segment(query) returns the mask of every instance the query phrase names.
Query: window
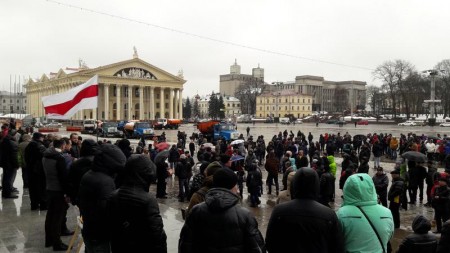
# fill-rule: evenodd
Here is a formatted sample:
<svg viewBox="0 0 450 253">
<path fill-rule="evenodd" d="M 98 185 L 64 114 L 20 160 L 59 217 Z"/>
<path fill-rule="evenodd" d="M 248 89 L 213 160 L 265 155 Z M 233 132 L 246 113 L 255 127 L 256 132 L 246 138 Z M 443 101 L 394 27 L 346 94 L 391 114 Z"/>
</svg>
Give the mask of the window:
<svg viewBox="0 0 450 253">
<path fill-rule="evenodd" d="M 24 101 L 25 105 L 27 103 L 25 99 Z"/>
<path fill-rule="evenodd" d="M 168 99 L 168 94 L 165 94 L 165 99 Z"/>
<path fill-rule="evenodd" d="M 288 110 L 286 105 L 285 108 L 286 112 Z"/>
<path fill-rule="evenodd" d="M 303 103 L 305 103 L 305 99 L 303 99 Z"/>
<path fill-rule="evenodd" d="M 310 99 L 308 99 L 308 103 L 310 103 Z"/>
<path fill-rule="evenodd" d="M 260 117 L 262 117 L 262 114 L 260 114 Z"/>
<path fill-rule="evenodd" d="M 160 103 L 156 103 L 156 108 L 159 109 L 160 107 Z"/>
<path fill-rule="evenodd" d="M 165 103 L 165 108 L 168 108 L 168 103 Z"/>
<path fill-rule="evenodd" d="M 297 110 L 299 110 L 299 106 L 297 106 Z"/>
<path fill-rule="evenodd" d="M 287 97 L 285 100 L 286 104 L 288 101 Z"/>
<path fill-rule="evenodd" d="M 17 103 L 19 103 L 19 100 L 17 100 Z"/>
<path fill-rule="evenodd" d="M 303 105 L 302 110 L 305 110 L 305 107 Z"/>
<path fill-rule="evenodd" d="M 274 111 L 275 109 L 274 105 L 272 110 Z"/>
<path fill-rule="evenodd" d="M 13 103 L 12 100 L 13 99 L 10 99 L 10 103 Z"/>
<path fill-rule="evenodd" d="M 273 99 L 273 103 L 275 103 L 275 99 Z"/>
<path fill-rule="evenodd" d="M 117 95 L 117 87 L 115 86 L 113 86 L 113 96 L 116 97 Z"/>
<path fill-rule="evenodd" d="M 128 87 L 124 87 L 124 97 L 128 97 Z"/>
<path fill-rule="evenodd" d="M 135 88 L 135 97 L 139 97 L 140 96 L 139 92 L 139 88 Z"/>
<path fill-rule="evenodd" d="M 267 106 L 267 110 L 269 110 L 269 108 L 271 107 Z"/>
<path fill-rule="evenodd" d="M 227 107 L 230 107 L 230 104 L 228 102 Z"/>
<path fill-rule="evenodd" d="M 300 99 L 299 98 L 297 103 L 300 103 Z"/>
</svg>

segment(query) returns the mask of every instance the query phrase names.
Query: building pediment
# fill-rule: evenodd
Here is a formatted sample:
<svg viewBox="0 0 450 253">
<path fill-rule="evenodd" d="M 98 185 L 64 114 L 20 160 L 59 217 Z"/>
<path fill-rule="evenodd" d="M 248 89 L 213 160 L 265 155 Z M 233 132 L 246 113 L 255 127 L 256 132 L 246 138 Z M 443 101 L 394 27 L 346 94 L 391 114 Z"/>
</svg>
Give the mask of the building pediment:
<svg viewBox="0 0 450 253">
<path fill-rule="evenodd" d="M 149 80 L 172 81 L 185 83 L 186 81 L 179 77 L 169 73 L 138 58 L 133 59 L 95 68 L 91 69 L 84 70 L 78 73 L 87 74 L 97 74 L 101 76 L 112 76 L 120 78 L 143 79 Z"/>
</svg>

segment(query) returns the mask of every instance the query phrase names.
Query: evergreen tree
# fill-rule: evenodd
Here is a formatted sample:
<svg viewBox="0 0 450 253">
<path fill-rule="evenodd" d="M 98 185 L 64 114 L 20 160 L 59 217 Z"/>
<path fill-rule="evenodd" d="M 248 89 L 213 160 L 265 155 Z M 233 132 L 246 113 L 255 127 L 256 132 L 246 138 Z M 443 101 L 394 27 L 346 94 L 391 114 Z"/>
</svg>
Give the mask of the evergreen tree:
<svg viewBox="0 0 450 253">
<path fill-rule="evenodd" d="M 208 111 L 209 117 L 213 118 L 211 119 L 215 119 L 219 116 L 218 113 L 218 100 L 213 91 L 212 93 L 208 104 L 209 106 Z"/>
<path fill-rule="evenodd" d="M 193 107 L 193 111 L 194 117 L 200 117 L 200 112 L 198 103 L 197 98 L 194 102 Z"/>
<path fill-rule="evenodd" d="M 183 114 L 184 118 L 188 118 L 187 119 L 191 118 L 192 107 L 190 101 L 189 97 L 187 97 L 185 105 L 183 107 Z"/>
<path fill-rule="evenodd" d="M 218 115 L 220 119 L 226 118 L 225 117 L 225 106 L 223 98 L 223 96 L 220 96 L 218 102 L 218 109 L 219 107 Z"/>
</svg>

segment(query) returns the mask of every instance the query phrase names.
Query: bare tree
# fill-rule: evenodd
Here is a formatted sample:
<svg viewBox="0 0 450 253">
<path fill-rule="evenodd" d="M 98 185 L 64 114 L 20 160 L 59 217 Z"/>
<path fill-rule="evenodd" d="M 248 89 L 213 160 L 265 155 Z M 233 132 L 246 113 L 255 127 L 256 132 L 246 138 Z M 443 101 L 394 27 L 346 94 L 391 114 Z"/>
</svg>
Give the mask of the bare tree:
<svg viewBox="0 0 450 253">
<path fill-rule="evenodd" d="M 241 104 L 241 110 L 243 114 L 250 114 L 252 115 L 256 113 L 256 100 L 257 96 L 264 92 L 267 86 L 262 80 L 256 78 L 252 78 L 252 79 L 243 84 L 239 85 L 236 91 L 236 97 L 240 100 Z"/>
<path fill-rule="evenodd" d="M 392 111 L 395 119 L 397 113 L 397 107 L 398 95 L 405 96 L 407 94 L 399 94 L 399 93 L 404 85 L 404 82 L 407 76 L 412 72 L 414 68 L 412 64 L 406 61 L 402 60 L 397 60 L 393 61 L 387 61 L 380 65 L 374 70 L 373 74 L 375 78 L 380 80 L 383 82 L 383 86 L 388 92 L 392 102 Z"/>
</svg>

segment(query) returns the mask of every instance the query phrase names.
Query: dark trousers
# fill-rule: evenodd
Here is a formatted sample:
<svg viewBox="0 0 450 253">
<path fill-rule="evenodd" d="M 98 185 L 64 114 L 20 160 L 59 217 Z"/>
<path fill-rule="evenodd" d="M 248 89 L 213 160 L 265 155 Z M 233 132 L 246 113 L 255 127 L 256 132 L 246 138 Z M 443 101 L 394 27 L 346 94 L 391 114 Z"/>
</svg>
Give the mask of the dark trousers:
<svg viewBox="0 0 450 253">
<path fill-rule="evenodd" d="M 166 183 L 165 179 L 159 178 L 157 181 L 157 195 L 156 193 L 157 198 L 160 198 L 165 197 L 166 193 Z"/>
<path fill-rule="evenodd" d="M 411 203 L 415 203 L 417 199 L 417 192 L 418 186 L 414 186 L 416 187 L 412 187 L 408 189 L 410 200 Z"/>
<path fill-rule="evenodd" d="M 427 198 L 427 203 L 431 203 L 432 201 L 431 192 L 433 185 L 428 185 L 427 183 L 427 190 L 426 188 Z"/>
<path fill-rule="evenodd" d="M 385 207 L 387 207 L 387 192 L 380 192 L 376 193 L 378 194 L 381 204 Z"/>
<path fill-rule="evenodd" d="M 189 191 L 189 179 L 180 179 L 179 177 L 179 192 L 180 200 L 183 201 L 184 201 L 184 198 L 188 195 Z"/>
<path fill-rule="evenodd" d="M 423 193 L 424 187 L 424 180 L 423 180 L 419 181 L 418 187 L 419 189 L 419 198 L 420 202 L 423 202 L 423 195 L 424 191 Z"/>
<path fill-rule="evenodd" d="M 440 210 L 441 209 L 435 209 L 435 218 L 437 230 L 439 232 L 441 232 L 442 228 L 442 223 L 446 222 L 450 217 L 450 214 L 448 212 Z"/>
<path fill-rule="evenodd" d="M 28 188 L 29 186 L 28 173 L 29 175 L 28 169 L 25 165 L 23 168 L 22 166 L 22 174 L 23 184 L 23 188 Z"/>
<path fill-rule="evenodd" d="M 7 167 L 3 168 L 2 189 L 2 196 L 8 196 L 12 194 L 13 186 L 14 178 L 15 180 L 16 169 L 10 168 L 5 168 Z"/>
<path fill-rule="evenodd" d="M 47 247 L 52 245 L 56 246 L 62 242 L 60 238 L 61 234 L 61 227 L 64 220 L 66 211 L 68 207 L 68 205 L 65 200 L 63 193 L 61 192 L 48 191 L 48 208 L 46 216 L 45 225 L 45 242 Z"/>
<path fill-rule="evenodd" d="M 399 228 L 400 226 L 400 215 L 399 210 L 400 204 L 398 203 L 393 202 L 395 201 L 390 201 L 389 208 L 391 211 L 393 217 L 394 225 L 395 228 Z"/>
<path fill-rule="evenodd" d="M 42 209 L 47 207 L 46 198 L 46 185 L 45 176 L 42 171 L 42 174 L 38 173 L 30 172 L 29 175 L 29 191 L 31 206 L 31 208 L 36 208 L 40 207 Z"/>
<path fill-rule="evenodd" d="M 274 181 L 277 195 L 279 192 L 279 188 L 278 175 L 271 175 L 269 172 L 267 178 L 268 194 L 271 194 L 272 190 L 272 185 Z"/>
</svg>

